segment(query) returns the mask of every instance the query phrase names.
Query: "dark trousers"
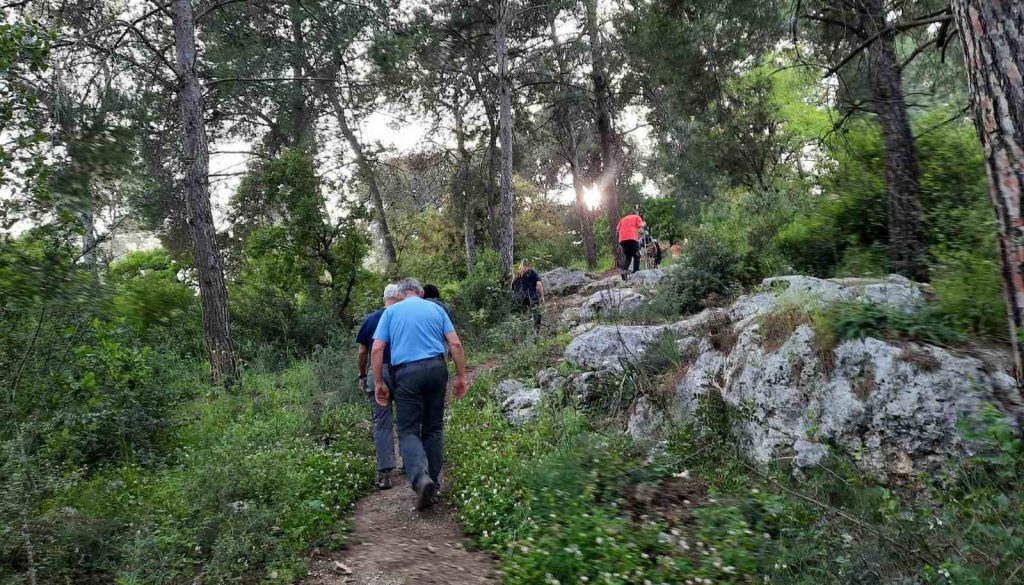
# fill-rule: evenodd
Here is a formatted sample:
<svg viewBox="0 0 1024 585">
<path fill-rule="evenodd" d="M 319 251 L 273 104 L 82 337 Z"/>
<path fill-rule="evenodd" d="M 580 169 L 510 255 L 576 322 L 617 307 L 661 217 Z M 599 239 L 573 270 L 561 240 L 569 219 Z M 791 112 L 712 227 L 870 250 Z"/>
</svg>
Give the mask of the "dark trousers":
<svg viewBox="0 0 1024 585">
<path fill-rule="evenodd" d="M 367 392 L 371 406 L 372 417 L 374 426 L 373 432 L 375 448 L 377 469 L 378 472 L 387 472 L 395 467 L 395 460 L 393 436 L 392 408 L 393 398 L 387 406 L 380 406 L 376 401 L 374 387 L 374 378 L 373 373 L 369 371 L 367 379 Z M 388 372 L 389 366 L 384 365 L 384 377 L 385 383 L 389 388 L 392 386 Z"/>
<path fill-rule="evenodd" d="M 629 269 L 631 259 L 632 261 L 632 272 L 637 272 L 640 268 L 640 246 L 638 240 L 626 240 L 619 243 L 624 255 L 624 265 L 620 268 L 624 270 Z"/>
<path fill-rule="evenodd" d="M 520 298 L 521 307 L 525 309 L 531 316 L 533 323 L 534 330 L 539 332 L 541 325 L 543 312 L 539 303 L 539 299 L 535 296 L 526 295 Z"/>
<path fill-rule="evenodd" d="M 443 462 L 443 418 L 448 377 L 447 365 L 442 355 L 434 358 L 394 366 L 391 373 L 396 408 L 399 446 L 407 478 L 413 484 L 421 474 L 426 472 L 434 482 L 438 484 Z"/>
</svg>

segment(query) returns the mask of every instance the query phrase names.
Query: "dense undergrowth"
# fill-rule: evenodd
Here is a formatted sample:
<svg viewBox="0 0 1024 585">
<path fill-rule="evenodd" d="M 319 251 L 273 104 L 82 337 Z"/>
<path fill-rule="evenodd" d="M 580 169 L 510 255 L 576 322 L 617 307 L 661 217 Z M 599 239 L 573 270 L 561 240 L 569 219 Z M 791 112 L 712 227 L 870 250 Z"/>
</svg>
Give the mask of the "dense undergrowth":
<svg viewBox="0 0 1024 585">
<path fill-rule="evenodd" d="M 832 458 L 815 471 L 795 476 L 784 462 L 765 470 L 749 467 L 738 452 L 729 429 L 742 416 L 712 396 L 704 401 L 693 424 L 680 427 L 649 456 L 623 435 L 589 416 L 578 404 L 545 402 L 538 421 L 517 429 L 506 423 L 492 397 L 496 377 L 484 376 L 472 386 L 469 399 L 453 407 L 448 436 L 450 471 L 460 521 L 481 547 L 496 554 L 506 583 L 998 583 L 1019 582 L 1024 538 L 1019 528 L 1024 521 L 1023 444 L 994 411 L 986 411 L 987 429 L 977 438 L 978 454 L 950 468 L 948 473 L 903 488 L 878 485 L 842 458 Z"/>
<path fill-rule="evenodd" d="M 290 582 L 305 572 L 305 552 L 311 545 L 340 546 L 336 524 L 372 480 L 372 446 L 366 437 L 364 404 L 339 403 L 315 394 L 316 382 L 310 365 L 303 362 L 278 373 L 248 377 L 243 395 L 209 394 L 179 404 L 170 414 L 172 421 L 162 444 L 145 460 L 115 459 L 94 469 L 67 468 L 33 501 L 22 490 L 37 481 L 40 471 L 20 468 L 14 459 L 5 459 L 1 510 L 10 521 L 0 533 L 2 565 L 17 572 L 32 570 L 40 582 L 114 582 L 126 584 L 211 582 Z M 21 583 L 16 573 L 0 573 L 1 582 Z"/>
</svg>

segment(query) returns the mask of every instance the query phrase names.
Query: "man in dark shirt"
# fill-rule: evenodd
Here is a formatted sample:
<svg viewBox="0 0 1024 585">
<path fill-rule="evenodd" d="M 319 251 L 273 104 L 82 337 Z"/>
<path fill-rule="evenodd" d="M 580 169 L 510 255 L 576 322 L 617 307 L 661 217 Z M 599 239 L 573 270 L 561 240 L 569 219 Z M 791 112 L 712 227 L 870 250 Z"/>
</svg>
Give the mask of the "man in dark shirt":
<svg viewBox="0 0 1024 585">
<path fill-rule="evenodd" d="M 522 307 L 526 308 L 532 313 L 534 329 L 539 332 L 541 321 L 542 311 L 540 307 L 544 302 L 544 287 L 540 275 L 524 260 L 520 263 L 519 274 L 512 282 L 511 287 L 514 301 Z"/>
<path fill-rule="evenodd" d="M 424 293 L 423 298 L 432 302 L 442 307 L 450 319 L 452 319 L 451 311 L 447 304 L 441 299 L 440 290 L 435 284 L 424 284 L 423 287 Z"/>
<path fill-rule="evenodd" d="M 384 308 L 379 309 L 369 315 L 364 321 L 357 335 L 356 341 L 359 346 L 358 361 L 361 387 L 367 392 L 371 405 L 374 427 L 374 439 L 377 468 L 377 488 L 382 489 L 389 489 L 392 485 L 390 473 L 395 466 L 392 414 L 392 403 L 382 406 L 375 400 L 374 391 L 375 384 L 372 373 L 367 369 L 369 353 L 372 348 L 374 334 L 385 308 L 397 302 L 397 286 L 389 283 L 384 290 Z M 383 381 L 390 386 L 390 348 L 385 348 Z"/>
</svg>

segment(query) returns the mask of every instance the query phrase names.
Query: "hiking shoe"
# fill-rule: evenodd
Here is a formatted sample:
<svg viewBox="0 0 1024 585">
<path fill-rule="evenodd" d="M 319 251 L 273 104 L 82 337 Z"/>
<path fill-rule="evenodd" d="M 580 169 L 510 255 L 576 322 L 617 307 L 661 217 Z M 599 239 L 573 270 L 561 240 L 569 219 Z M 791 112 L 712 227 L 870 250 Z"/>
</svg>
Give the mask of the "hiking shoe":
<svg viewBox="0 0 1024 585">
<path fill-rule="evenodd" d="M 393 487 L 392 480 L 389 472 L 378 472 L 377 475 L 376 485 L 379 490 L 385 490 L 389 489 Z"/>
<path fill-rule="evenodd" d="M 622 271 L 620 274 L 621 277 L 623 281 L 626 281 L 627 279 L 627 273 L 626 271 Z"/>
<path fill-rule="evenodd" d="M 413 488 L 418 496 L 416 510 L 422 511 L 432 506 L 435 502 L 435 495 L 437 491 L 437 486 L 430 478 L 428 474 L 424 473 L 419 476 L 414 485 Z"/>
</svg>

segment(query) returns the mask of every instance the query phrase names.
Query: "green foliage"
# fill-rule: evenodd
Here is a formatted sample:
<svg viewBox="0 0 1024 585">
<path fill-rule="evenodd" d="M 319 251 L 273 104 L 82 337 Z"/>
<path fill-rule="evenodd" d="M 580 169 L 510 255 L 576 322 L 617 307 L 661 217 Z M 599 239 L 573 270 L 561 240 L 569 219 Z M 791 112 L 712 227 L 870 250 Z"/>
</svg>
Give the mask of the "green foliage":
<svg viewBox="0 0 1024 585">
<path fill-rule="evenodd" d="M 335 546 L 341 543 L 331 528 L 369 483 L 372 476 L 372 443 L 355 423 L 366 418 L 364 403 L 316 402 L 314 377 L 309 365 L 299 365 L 287 371 L 246 379 L 247 398 L 226 395 L 204 398 L 179 406 L 175 415 L 174 439 L 154 462 L 125 461 L 51 485 L 55 488 L 28 509 L 18 508 L 9 471 L 0 475 L 0 511 L 6 526 L 19 528 L 0 532 L 0 579 L 9 579 L 25 567 L 24 537 L 34 539 L 34 567 L 41 582 L 191 583 L 198 579 L 213 583 L 248 581 L 291 583 L 305 572 L 304 552 L 310 545 Z"/>
<path fill-rule="evenodd" d="M 694 313 L 708 307 L 719 306 L 738 293 L 743 278 L 739 271 L 740 259 L 727 245 L 714 236 L 702 232 L 696 234 L 688 240 L 684 248 L 681 262 L 671 268 L 658 286 L 658 294 L 651 303 L 653 311 L 667 316 Z"/>
<path fill-rule="evenodd" d="M 175 260 L 163 249 L 132 253 L 112 264 L 107 272 L 107 278 L 115 290 L 112 307 L 113 314 L 124 319 L 139 334 L 164 348 L 197 358 L 202 357 L 202 334 L 199 302 L 192 283 L 188 279 L 191 272 L 190 267 Z"/>
<path fill-rule="evenodd" d="M 936 295 L 934 310 L 938 317 L 958 332 L 975 337 L 1004 341 L 1008 339 L 1008 330 L 1000 269 L 994 256 L 966 250 L 937 255 L 937 262 L 933 267 L 933 285 Z"/>
<path fill-rule="evenodd" d="M 830 306 L 825 312 L 825 319 L 829 324 L 838 340 L 859 339 L 870 336 L 891 339 L 918 341 L 944 345 L 962 344 L 965 339 L 964 335 L 949 325 L 935 309 L 927 307 L 911 312 L 896 308 L 866 303 L 841 303 Z"/>
<path fill-rule="evenodd" d="M 25 215 L 31 216 L 40 211 L 36 206 L 46 198 L 45 184 L 47 169 L 43 146 L 47 137 L 44 131 L 46 120 L 40 113 L 37 96 L 30 90 L 30 84 L 22 81 L 36 75 L 43 75 L 48 68 L 48 58 L 52 36 L 37 23 L 27 20 L 19 22 L 11 17 L 0 24 L 0 132 L 4 137 L 0 149 L 0 189 L 23 192 L 29 196 L 25 199 L 6 196 L 0 200 L 0 226 L 7 230 Z"/>
<path fill-rule="evenodd" d="M 369 245 L 360 210 L 356 210 L 333 224 L 326 211 L 320 183 L 311 155 L 294 148 L 275 159 L 261 162 L 244 179 L 232 201 L 232 215 L 242 240 L 241 263 L 236 280 L 230 291 L 232 316 L 243 341 L 240 345 L 246 357 L 254 359 L 260 348 L 274 347 L 282 355 L 307 355 L 316 346 L 325 343 L 335 327 L 352 325 L 368 290 L 381 282 L 362 267 Z"/>
</svg>

